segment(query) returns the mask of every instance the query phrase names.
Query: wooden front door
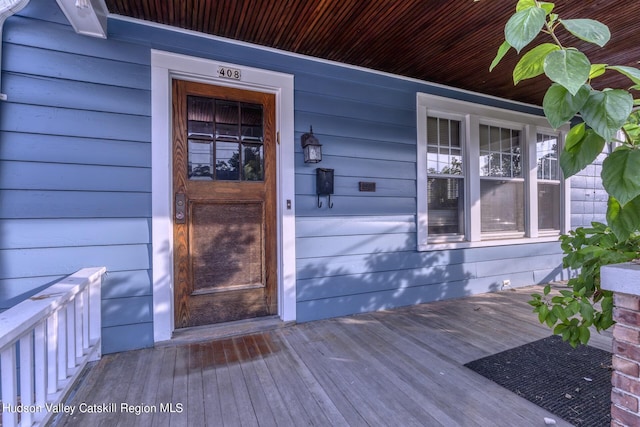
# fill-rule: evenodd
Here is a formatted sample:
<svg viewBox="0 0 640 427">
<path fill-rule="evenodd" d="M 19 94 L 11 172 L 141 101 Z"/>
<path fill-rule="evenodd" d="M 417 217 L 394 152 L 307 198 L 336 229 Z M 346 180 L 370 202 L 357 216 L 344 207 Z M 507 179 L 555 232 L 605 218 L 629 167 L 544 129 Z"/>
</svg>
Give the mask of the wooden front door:
<svg viewBox="0 0 640 427">
<path fill-rule="evenodd" d="M 276 314 L 276 203 L 275 95 L 178 80 L 173 80 L 173 181 L 174 203 L 174 308 L 176 329 Z"/>
</svg>

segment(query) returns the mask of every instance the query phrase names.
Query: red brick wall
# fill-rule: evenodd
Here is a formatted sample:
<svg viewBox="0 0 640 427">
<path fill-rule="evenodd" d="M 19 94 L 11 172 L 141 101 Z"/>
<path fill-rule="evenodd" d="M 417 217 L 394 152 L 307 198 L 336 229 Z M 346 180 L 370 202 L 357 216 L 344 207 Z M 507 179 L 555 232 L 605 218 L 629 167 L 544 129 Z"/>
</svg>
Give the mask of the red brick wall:
<svg viewBox="0 0 640 427">
<path fill-rule="evenodd" d="M 612 377 L 611 411 L 612 419 L 611 426 L 618 427 L 633 427 L 640 426 L 639 400 L 640 396 L 640 297 L 616 292 L 614 296 L 614 320 L 617 322 L 613 330 L 613 357 L 612 362 L 614 371 Z"/>
</svg>

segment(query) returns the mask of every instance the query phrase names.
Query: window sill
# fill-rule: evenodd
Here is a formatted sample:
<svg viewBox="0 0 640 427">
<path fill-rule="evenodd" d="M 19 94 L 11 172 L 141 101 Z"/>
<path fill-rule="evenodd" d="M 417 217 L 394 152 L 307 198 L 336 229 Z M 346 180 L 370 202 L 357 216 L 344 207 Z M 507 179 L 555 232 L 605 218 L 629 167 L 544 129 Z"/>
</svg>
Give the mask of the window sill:
<svg viewBox="0 0 640 427">
<path fill-rule="evenodd" d="M 429 251 L 446 250 L 483 247 L 502 246 L 525 244 L 529 244 L 551 242 L 559 242 L 559 235 L 556 234 L 552 236 L 543 236 L 535 238 L 497 239 L 471 242 L 467 241 L 461 242 L 442 241 L 440 242 L 434 241 L 424 245 L 418 245 L 417 250 L 420 251 Z"/>
</svg>

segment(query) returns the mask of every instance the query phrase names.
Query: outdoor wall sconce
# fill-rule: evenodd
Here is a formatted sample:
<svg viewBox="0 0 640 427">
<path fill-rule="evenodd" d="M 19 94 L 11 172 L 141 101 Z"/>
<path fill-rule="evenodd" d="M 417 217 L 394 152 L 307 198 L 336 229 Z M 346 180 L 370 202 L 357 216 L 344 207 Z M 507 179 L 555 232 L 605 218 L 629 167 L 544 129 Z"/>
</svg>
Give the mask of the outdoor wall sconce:
<svg viewBox="0 0 640 427">
<path fill-rule="evenodd" d="M 334 192 L 334 169 L 330 169 L 316 168 L 316 180 L 317 202 L 317 207 L 320 208 L 322 207 L 322 203 L 320 200 L 320 196 L 328 196 L 328 207 L 331 208 L 333 207 L 333 203 L 331 201 L 331 196 Z"/>
<path fill-rule="evenodd" d="M 303 149 L 304 155 L 304 163 L 317 163 L 322 160 L 322 156 L 321 145 L 318 140 L 313 134 L 312 128 L 310 125 L 310 132 L 306 133 L 301 136 L 301 144 Z"/>
</svg>

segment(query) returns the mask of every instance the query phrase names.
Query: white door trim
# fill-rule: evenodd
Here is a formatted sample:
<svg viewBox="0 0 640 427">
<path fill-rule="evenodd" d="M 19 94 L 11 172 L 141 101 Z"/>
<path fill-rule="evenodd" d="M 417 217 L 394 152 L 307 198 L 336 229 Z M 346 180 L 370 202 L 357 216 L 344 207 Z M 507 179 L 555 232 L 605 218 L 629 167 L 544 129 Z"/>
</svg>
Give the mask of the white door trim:
<svg viewBox="0 0 640 427">
<path fill-rule="evenodd" d="M 278 256 L 278 314 L 283 321 L 296 321 L 295 229 L 294 152 L 294 79 L 291 75 L 151 49 L 152 176 L 152 261 L 154 342 L 169 340 L 174 329 L 173 283 L 173 217 L 171 131 L 171 79 L 176 78 L 276 94 L 276 130 L 280 135 L 280 144 L 276 145 L 278 172 L 277 182 Z M 241 70 L 241 80 L 224 79 L 217 75 L 220 65 Z"/>
</svg>

